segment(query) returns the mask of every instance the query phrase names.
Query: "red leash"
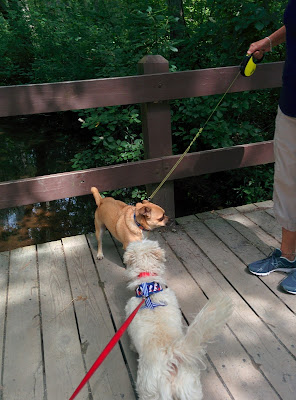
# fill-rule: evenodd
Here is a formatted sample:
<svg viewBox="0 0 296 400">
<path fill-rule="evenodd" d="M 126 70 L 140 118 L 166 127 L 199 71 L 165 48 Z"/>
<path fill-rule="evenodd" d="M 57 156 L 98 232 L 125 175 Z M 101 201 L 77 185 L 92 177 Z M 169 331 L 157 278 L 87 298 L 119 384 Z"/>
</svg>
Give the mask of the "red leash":
<svg viewBox="0 0 296 400">
<path fill-rule="evenodd" d="M 94 373 L 99 367 L 120 339 L 126 330 L 145 301 L 145 299 L 144 298 L 123 324 L 115 334 L 113 337 L 99 356 L 88 372 L 79 385 L 72 395 L 69 400 L 73 400 L 78 394 Z"/>
</svg>

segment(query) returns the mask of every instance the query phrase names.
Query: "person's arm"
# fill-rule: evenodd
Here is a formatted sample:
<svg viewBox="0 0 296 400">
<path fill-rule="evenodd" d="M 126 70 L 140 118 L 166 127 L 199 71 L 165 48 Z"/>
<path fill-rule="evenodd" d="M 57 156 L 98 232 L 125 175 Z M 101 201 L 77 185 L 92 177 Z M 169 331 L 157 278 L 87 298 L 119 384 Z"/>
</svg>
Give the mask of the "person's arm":
<svg viewBox="0 0 296 400">
<path fill-rule="evenodd" d="M 283 26 L 282 27 L 270 35 L 270 36 L 260 40 L 251 44 L 247 52 L 248 55 L 255 53 L 254 57 L 259 59 L 262 58 L 264 53 L 272 50 L 272 48 L 286 41 L 286 28 L 287 27 Z"/>
</svg>

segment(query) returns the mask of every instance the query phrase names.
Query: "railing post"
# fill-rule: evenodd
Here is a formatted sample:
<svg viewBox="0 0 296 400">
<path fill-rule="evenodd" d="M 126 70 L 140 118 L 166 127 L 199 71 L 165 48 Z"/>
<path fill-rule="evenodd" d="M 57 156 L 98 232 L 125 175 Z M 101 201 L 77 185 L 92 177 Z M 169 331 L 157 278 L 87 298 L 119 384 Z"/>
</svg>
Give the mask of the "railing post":
<svg viewBox="0 0 296 400">
<path fill-rule="evenodd" d="M 146 103 L 141 105 L 141 113 L 145 155 L 145 159 L 155 158 L 172 155 L 172 142 L 170 104 L 166 101 L 157 101 L 152 103 Z M 138 74 L 149 74 L 169 72 L 169 62 L 163 57 L 159 55 L 149 55 L 142 58 L 138 64 Z M 152 201 L 164 208 L 167 215 L 174 221 L 175 215 L 174 190 L 174 183 L 171 181 L 165 183 L 155 196 Z M 158 185 L 146 185 L 148 196 Z M 157 87 L 162 88 L 162 83 L 160 79 Z"/>
</svg>

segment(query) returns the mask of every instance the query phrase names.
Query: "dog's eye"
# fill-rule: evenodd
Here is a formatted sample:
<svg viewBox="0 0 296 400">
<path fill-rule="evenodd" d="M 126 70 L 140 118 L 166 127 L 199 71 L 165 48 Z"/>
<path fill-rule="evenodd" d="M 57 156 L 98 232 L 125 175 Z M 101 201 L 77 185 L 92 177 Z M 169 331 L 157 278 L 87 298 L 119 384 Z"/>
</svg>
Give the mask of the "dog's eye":
<svg viewBox="0 0 296 400">
<path fill-rule="evenodd" d="M 164 214 L 162 217 L 158 219 L 159 222 L 163 221 L 164 217 Z"/>
</svg>

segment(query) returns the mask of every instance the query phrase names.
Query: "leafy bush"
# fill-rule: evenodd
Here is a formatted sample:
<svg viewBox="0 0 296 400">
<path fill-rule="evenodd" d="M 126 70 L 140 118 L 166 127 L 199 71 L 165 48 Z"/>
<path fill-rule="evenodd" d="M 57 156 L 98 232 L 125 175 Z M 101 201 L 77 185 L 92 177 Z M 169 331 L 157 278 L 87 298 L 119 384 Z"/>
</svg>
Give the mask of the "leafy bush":
<svg viewBox="0 0 296 400">
<path fill-rule="evenodd" d="M 89 147 L 81 152 L 76 154 L 72 161 L 74 169 L 83 169 L 132 161 L 137 161 L 143 158 L 143 140 L 139 137 L 140 131 L 140 126 L 139 111 L 133 106 L 124 108 L 122 107 L 114 107 L 94 109 L 89 109 L 79 113 L 82 124 L 82 128 L 86 128 L 92 131 L 92 141 Z"/>
<path fill-rule="evenodd" d="M 246 0 L 242 3 L 235 0 L 189 0 L 183 1 L 184 14 L 181 19 L 181 10 L 171 10 L 168 0 L 104 0 L 100 1 L 88 0 L 38 2 L 34 0 L 18 1 L 1 1 L 0 8 L 0 47 L 1 57 L 0 84 L 4 85 L 98 78 L 137 74 L 137 62 L 146 54 L 160 54 L 171 61 L 170 71 L 225 66 L 239 64 L 250 43 L 268 35 L 281 26 L 285 3 L 274 0 Z M 79 112 L 84 134 L 89 137 L 89 144 L 79 150 L 73 159 L 73 168 L 81 169 L 143 159 L 143 145 L 138 106 L 133 105 L 126 107 L 114 107 L 86 110 Z M 269 139 L 273 137 L 273 122 L 276 110 L 278 95 L 277 89 L 258 92 L 228 94 L 200 137 L 194 144 L 192 151 L 223 147 Z M 200 98 L 177 100 L 171 102 L 173 139 L 173 150 L 175 154 L 182 153 L 198 130 L 204 123 L 217 103 L 219 95 Z M 263 196 L 265 190 L 263 174 L 248 172 L 244 184 L 234 185 L 233 196 Z M 284 46 L 278 46 L 265 60 L 276 61 L 284 58 Z M 143 188 L 133 191 L 133 196 L 143 196 Z M 232 174 L 241 174 L 236 171 Z"/>
<path fill-rule="evenodd" d="M 237 194 L 237 198 L 239 203 L 246 204 L 250 203 L 263 201 L 267 199 L 271 199 L 273 191 L 273 168 L 269 166 L 260 166 L 255 168 L 249 169 L 246 171 L 240 172 L 242 179 L 242 184 L 238 187 L 234 187 L 233 189 Z"/>
</svg>

